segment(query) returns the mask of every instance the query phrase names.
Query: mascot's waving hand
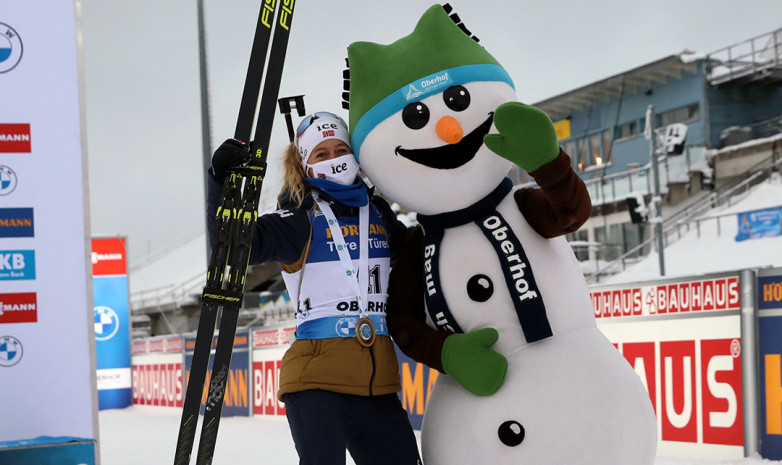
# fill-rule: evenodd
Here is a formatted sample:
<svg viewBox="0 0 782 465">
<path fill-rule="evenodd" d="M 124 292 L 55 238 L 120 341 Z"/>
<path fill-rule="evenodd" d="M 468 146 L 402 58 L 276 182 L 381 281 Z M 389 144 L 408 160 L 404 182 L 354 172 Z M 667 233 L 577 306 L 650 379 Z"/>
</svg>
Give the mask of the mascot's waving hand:
<svg viewBox="0 0 782 465">
<path fill-rule="evenodd" d="M 418 214 L 421 227 L 414 232 L 392 273 L 389 301 L 389 325 L 399 347 L 413 358 L 441 371 L 429 398 L 422 427 L 422 450 L 426 465 L 481 464 L 568 465 L 650 465 L 655 460 L 656 424 L 649 396 L 632 368 L 597 328 L 583 275 L 563 234 L 574 231 L 589 217 L 591 206 L 585 186 L 572 169 L 569 156 L 560 150 L 551 120 L 542 111 L 518 102 L 511 77 L 443 6 L 436 5 L 427 10 L 412 33 L 387 46 L 360 41 L 348 47 L 350 126 L 354 152 L 367 176 L 384 194 Z M 514 190 L 507 174 L 514 163 L 531 174 L 540 188 Z"/>
</svg>

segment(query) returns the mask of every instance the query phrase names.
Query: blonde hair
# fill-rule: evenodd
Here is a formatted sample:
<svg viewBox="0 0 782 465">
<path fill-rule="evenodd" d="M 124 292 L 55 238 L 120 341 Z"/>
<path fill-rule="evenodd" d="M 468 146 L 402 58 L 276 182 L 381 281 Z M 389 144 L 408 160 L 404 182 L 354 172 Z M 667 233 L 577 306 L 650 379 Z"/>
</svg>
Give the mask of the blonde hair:
<svg viewBox="0 0 782 465">
<path fill-rule="evenodd" d="M 284 171 L 283 186 L 279 195 L 278 199 L 286 193 L 297 207 L 301 207 L 303 201 L 309 189 L 302 165 L 301 156 L 295 144 L 291 143 L 286 149 L 283 155 L 283 163 Z"/>
</svg>

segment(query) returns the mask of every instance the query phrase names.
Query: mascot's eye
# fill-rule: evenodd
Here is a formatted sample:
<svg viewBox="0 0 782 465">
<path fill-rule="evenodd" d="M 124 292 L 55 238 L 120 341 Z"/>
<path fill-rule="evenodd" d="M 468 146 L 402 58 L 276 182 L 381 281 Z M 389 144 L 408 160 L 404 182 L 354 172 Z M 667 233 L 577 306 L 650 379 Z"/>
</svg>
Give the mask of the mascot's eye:
<svg viewBox="0 0 782 465">
<path fill-rule="evenodd" d="M 453 86 L 444 91 L 443 96 L 444 101 L 447 107 L 454 111 L 460 112 L 468 108 L 470 104 L 470 95 L 466 88 L 462 86 Z"/>
<path fill-rule="evenodd" d="M 493 284 L 491 280 L 488 276 L 481 274 L 472 276 L 468 281 L 467 288 L 468 297 L 477 302 L 485 302 L 493 295 Z"/>
<path fill-rule="evenodd" d="M 512 447 L 518 446 L 524 440 L 525 434 L 525 429 L 518 421 L 510 420 L 501 424 L 498 430 L 498 435 L 501 442 L 507 446 Z"/>
<path fill-rule="evenodd" d="M 411 129 L 415 129 L 415 130 L 423 128 L 428 122 L 430 118 L 430 113 L 428 107 L 424 104 L 420 102 L 416 102 L 408 105 L 402 110 L 402 118 L 405 125 Z"/>
</svg>

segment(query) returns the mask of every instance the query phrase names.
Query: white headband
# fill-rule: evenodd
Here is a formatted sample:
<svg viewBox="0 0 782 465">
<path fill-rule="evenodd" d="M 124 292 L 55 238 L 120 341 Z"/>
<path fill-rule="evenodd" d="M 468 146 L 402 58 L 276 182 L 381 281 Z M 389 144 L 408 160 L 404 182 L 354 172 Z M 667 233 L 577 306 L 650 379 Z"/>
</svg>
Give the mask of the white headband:
<svg viewBox="0 0 782 465">
<path fill-rule="evenodd" d="M 350 135 L 346 124 L 339 116 L 326 112 L 319 112 L 308 116 L 300 123 L 295 142 L 298 150 L 302 159 L 302 166 L 306 169 L 306 163 L 311 153 L 321 142 L 331 139 L 338 139 L 350 145 Z"/>
</svg>

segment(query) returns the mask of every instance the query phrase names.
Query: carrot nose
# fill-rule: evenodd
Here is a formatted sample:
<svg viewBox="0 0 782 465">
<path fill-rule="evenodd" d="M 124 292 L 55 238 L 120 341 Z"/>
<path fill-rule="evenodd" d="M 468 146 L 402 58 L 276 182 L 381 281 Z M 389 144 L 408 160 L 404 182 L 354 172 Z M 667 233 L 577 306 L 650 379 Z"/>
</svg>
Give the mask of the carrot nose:
<svg viewBox="0 0 782 465">
<path fill-rule="evenodd" d="M 459 122 L 453 116 L 443 116 L 438 122 L 436 126 L 436 132 L 441 139 L 447 143 L 452 144 L 460 142 L 464 135 L 463 130 Z"/>
</svg>

